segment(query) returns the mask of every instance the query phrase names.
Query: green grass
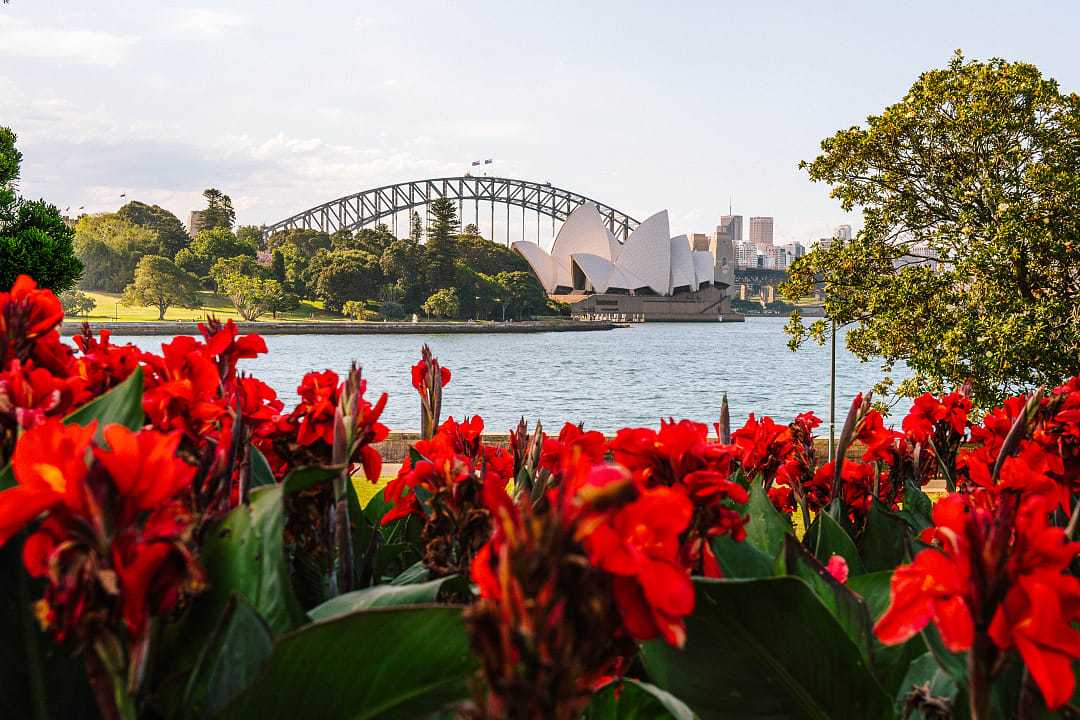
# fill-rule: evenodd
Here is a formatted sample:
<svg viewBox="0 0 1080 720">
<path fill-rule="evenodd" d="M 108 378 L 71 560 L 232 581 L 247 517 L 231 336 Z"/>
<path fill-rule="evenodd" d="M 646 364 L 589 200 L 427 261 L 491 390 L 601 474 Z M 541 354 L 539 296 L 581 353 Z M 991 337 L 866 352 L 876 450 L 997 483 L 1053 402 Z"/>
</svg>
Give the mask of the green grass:
<svg viewBox="0 0 1080 720">
<path fill-rule="evenodd" d="M 128 307 L 120 303 L 119 293 L 86 292 L 96 303 L 96 307 L 86 316 L 68 316 L 72 320 L 135 322 L 158 321 L 158 310 L 153 307 Z M 173 307 L 167 311 L 165 321 L 202 321 L 209 313 L 225 319 L 231 318 L 238 321 L 242 319 L 227 299 L 209 292 L 199 292 L 204 307 L 194 310 L 185 308 Z M 341 321 L 346 319 L 339 315 L 323 310 L 320 303 L 309 301 L 302 301 L 300 307 L 293 311 L 278 313 L 277 321 Z M 268 313 L 260 318 L 260 321 L 271 321 L 275 319 Z"/>
</svg>

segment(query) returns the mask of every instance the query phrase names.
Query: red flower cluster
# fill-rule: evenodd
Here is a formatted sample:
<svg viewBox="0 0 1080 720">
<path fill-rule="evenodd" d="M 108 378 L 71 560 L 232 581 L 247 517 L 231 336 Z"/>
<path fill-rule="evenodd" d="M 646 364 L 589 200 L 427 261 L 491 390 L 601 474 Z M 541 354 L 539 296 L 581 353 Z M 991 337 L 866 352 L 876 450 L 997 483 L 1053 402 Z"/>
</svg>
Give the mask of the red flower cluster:
<svg viewBox="0 0 1080 720">
<path fill-rule="evenodd" d="M 362 466 L 367 478 L 374 483 L 380 477 L 382 464 L 381 457 L 371 445 L 385 439 L 390 430 L 379 421 L 387 401 L 387 396 L 384 392 L 373 405 L 365 397 L 367 382 L 355 371 L 345 383 L 340 382 L 337 374 L 330 370 L 306 373 L 297 389 L 301 402 L 288 414 L 271 416 L 253 431 L 253 442 L 267 458 L 276 476 L 281 479 L 296 467 L 334 464 L 335 418 L 349 416 L 351 423 L 350 431 L 355 445 L 345 462 Z M 260 383 L 249 388 L 249 397 L 254 408 L 265 408 L 268 402 L 262 395 L 274 392 Z M 356 386 L 350 395 L 356 406 L 343 414 L 340 407 L 349 382 Z"/>
<path fill-rule="evenodd" d="M 176 457 L 180 436 L 145 430 L 136 433 L 116 424 L 103 429 L 103 444 L 93 442 L 97 424 L 81 427 L 50 420 L 25 432 L 15 450 L 12 466 L 17 485 L 0 493 L 0 545 L 44 513 L 45 519 L 24 545 L 24 563 L 30 575 L 47 579 L 45 598 L 39 602 L 39 619 L 61 639 L 74 635 L 80 642 L 93 641 L 98 634 L 110 631 L 121 619 L 131 645 L 143 642 L 150 617 L 168 614 L 184 598 L 203 588 L 203 573 L 194 556 L 192 536 L 194 521 L 183 501 L 196 469 Z"/>
<path fill-rule="evenodd" d="M 1018 650 L 1051 709 L 1062 706 L 1071 696 L 1074 688 L 1073 662 L 1080 657 L 1080 634 L 1073 625 L 1080 620 L 1080 580 L 1063 572 L 1080 550 L 1080 543 L 1066 542 L 1064 530 L 1047 525 L 1049 505 L 1045 497 L 1004 494 L 995 496 L 981 489 L 972 495 L 954 494 L 936 503 L 933 515 L 935 526 L 923 532 L 922 540 L 935 546 L 918 554 L 913 563 L 898 568 L 893 575 L 891 604 L 874 629 L 879 639 L 886 644 L 902 643 L 933 620 L 949 650 L 971 652 L 978 628 L 983 628 L 999 651 Z"/>
<path fill-rule="evenodd" d="M 797 416 L 787 429 L 788 442 L 780 446 L 788 451 L 775 474 L 775 484 L 768 488 L 769 499 L 780 512 L 793 512 L 797 506 L 802 506 L 806 512 L 819 510 L 831 501 L 831 480 L 826 484 L 821 483 L 817 475 L 817 460 L 812 431 L 822 423 L 811 411 Z"/>
<path fill-rule="evenodd" d="M 512 480 L 514 460 L 508 449 L 485 444 L 482 439 L 484 425 L 482 418 L 476 416 L 461 422 L 448 418 L 431 439 L 416 442 L 397 475 L 384 490 L 384 499 L 393 506 L 381 519 L 384 525 L 409 516 L 420 517 L 425 522 L 421 534 L 424 565 L 437 576 L 468 572 L 473 558 L 491 535 L 491 518 L 482 498 L 485 486 L 493 485 L 505 488 Z"/>
<path fill-rule="evenodd" d="M 745 526 L 748 520 L 743 507 L 749 500 L 747 488 L 731 479 L 733 463 L 739 452 L 738 446 L 730 446 L 709 440 L 707 426 L 686 420 L 661 422 L 660 431 L 644 428 L 620 429 L 610 445 L 614 460 L 628 469 L 635 481 L 644 489 L 666 488 L 690 501 L 691 513 L 679 553 L 682 563 L 687 570 L 710 577 L 720 577 L 721 571 L 710 544 L 712 538 L 725 534 L 740 542 L 745 538 Z"/>
</svg>

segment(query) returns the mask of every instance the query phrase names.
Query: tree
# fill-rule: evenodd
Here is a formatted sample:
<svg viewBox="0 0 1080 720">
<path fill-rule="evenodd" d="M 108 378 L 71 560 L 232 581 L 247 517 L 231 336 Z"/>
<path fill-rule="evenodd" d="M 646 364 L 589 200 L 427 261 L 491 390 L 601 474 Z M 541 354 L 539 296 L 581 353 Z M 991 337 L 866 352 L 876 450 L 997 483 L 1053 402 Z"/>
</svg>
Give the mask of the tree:
<svg viewBox="0 0 1080 720">
<path fill-rule="evenodd" d="M 999 60 L 966 62 L 958 52 L 946 68 L 924 73 L 901 101 L 868 119 L 867 126 L 843 130 L 822 142 L 822 155 L 804 166 L 813 180 L 827 183 L 845 211 L 861 208 L 866 226 L 850 241 L 836 241 L 796 261 L 782 292 L 793 301 L 810 293 L 819 280 L 824 286 L 826 316 L 841 326 L 851 326 L 846 344 L 859 358 L 882 357 L 887 370 L 902 360 L 916 375 L 896 389 L 904 396 L 973 382 L 973 401 L 984 409 L 1012 391 L 1040 384 L 1053 385 L 1080 369 L 1080 143 L 1080 96 L 1064 94 L 1032 65 Z M 796 312 L 788 326 L 793 349 L 810 337 L 823 341 L 828 328 L 824 319 L 805 327 Z"/>
<path fill-rule="evenodd" d="M 429 317 L 452 319 L 459 316 L 460 306 L 458 291 L 453 288 L 444 288 L 433 293 L 423 304 L 422 309 Z"/>
<path fill-rule="evenodd" d="M 211 267 L 209 275 L 213 282 L 216 289 L 224 292 L 223 288 L 229 278 L 236 275 L 258 278 L 263 278 L 266 274 L 266 268 L 258 264 L 255 258 L 248 255 L 240 255 L 230 258 L 218 258 Z"/>
<path fill-rule="evenodd" d="M 92 215 L 83 215 L 76 224 L 74 234 L 74 249 L 85 270 L 79 284 L 83 289 L 119 292 L 133 281 L 136 266 L 142 257 L 155 254 L 160 245 L 158 234 L 150 228 L 138 225 L 124 218 L 118 213 L 103 213 Z"/>
<path fill-rule="evenodd" d="M 430 293 L 424 280 L 424 247 L 410 239 L 399 239 L 391 243 L 384 251 L 380 259 L 380 266 L 386 279 L 400 291 L 400 301 L 406 311 L 411 312 L 419 311 L 424 300 Z"/>
<path fill-rule="evenodd" d="M 495 275 L 501 272 L 530 271 L 529 265 L 520 254 L 509 248 L 486 239 L 478 235 L 471 235 L 467 233 L 463 233 L 457 237 L 456 245 L 457 259 L 465 263 L 475 271 L 491 275 Z"/>
<path fill-rule="evenodd" d="M 239 240 L 229 229 L 221 227 L 205 229 L 199 232 L 189 246 L 178 253 L 175 259 L 177 264 L 183 269 L 201 278 L 207 276 L 215 261 L 221 258 L 231 258 L 243 255 L 255 258 L 257 254 L 257 248 L 250 243 Z"/>
<path fill-rule="evenodd" d="M 58 297 L 66 315 L 75 316 L 85 316 L 96 307 L 97 303 L 94 299 L 77 289 L 70 289 L 61 293 Z"/>
<path fill-rule="evenodd" d="M 321 251 L 313 258 L 309 268 L 310 283 L 318 297 L 323 300 L 326 308 L 334 312 L 341 312 L 346 301 L 353 300 L 363 300 L 374 298 L 383 283 L 383 278 L 378 257 L 362 251 L 354 250 L 340 250 L 338 251 Z"/>
<path fill-rule="evenodd" d="M 499 272 L 494 279 L 502 291 L 502 300 L 506 309 L 506 316 L 512 318 L 528 317 L 547 312 L 547 295 L 544 289 L 537 280 L 533 273 L 523 271 Z"/>
<path fill-rule="evenodd" d="M 16 147 L 16 135 L 8 128 L 0 126 L 0 288 L 8 289 L 19 275 L 28 274 L 40 285 L 59 292 L 71 288 L 82 274 L 83 266 L 75 254 L 73 241 L 74 233 L 64 222 L 57 208 L 43 200 L 27 201 L 17 195 L 16 188 L 22 157 Z"/>
<path fill-rule="evenodd" d="M 121 219 L 152 231 L 156 234 L 157 243 L 152 253 L 171 258 L 190 243 L 191 239 L 181 221 L 169 211 L 156 205 L 150 205 L 137 201 L 131 201 L 119 209 L 116 214 Z"/>
<path fill-rule="evenodd" d="M 323 232 L 307 229 L 290 229 L 274 233 L 267 240 L 267 247 L 271 250 L 290 244 L 294 245 L 305 258 L 309 258 L 315 255 L 318 250 L 332 248 L 332 242 L 330 236 Z"/>
<path fill-rule="evenodd" d="M 233 273 L 222 278 L 219 282 L 219 288 L 224 292 L 240 315 L 247 321 L 255 321 L 267 312 L 274 311 L 283 303 L 286 295 L 280 283 L 275 280 L 256 277 L 237 273 Z"/>
<path fill-rule="evenodd" d="M 253 225 L 244 225 L 238 227 L 235 232 L 238 241 L 246 246 L 254 247 L 257 251 L 265 245 L 263 238 L 262 230 L 258 227 Z"/>
<path fill-rule="evenodd" d="M 457 252 L 455 238 L 459 225 L 455 203 L 447 198 L 440 198 L 431 203 L 430 209 L 431 219 L 427 233 L 427 241 L 424 247 L 425 261 L 425 280 L 430 288 L 437 289 L 451 286 L 454 278 L 454 268 Z"/>
<path fill-rule="evenodd" d="M 356 320 L 366 320 L 375 314 L 367 308 L 367 302 L 351 300 L 344 303 L 342 310 L 342 314 Z"/>
<path fill-rule="evenodd" d="M 208 188 L 202 193 L 207 202 L 207 208 L 202 211 L 200 230 L 212 230 L 218 228 L 231 230 L 235 222 L 235 213 L 229 196 L 214 188 Z"/>
<path fill-rule="evenodd" d="M 162 256 L 147 255 L 140 260 L 135 270 L 134 281 L 124 289 L 121 302 L 129 307 L 146 306 L 156 307 L 159 311 L 159 320 L 164 320 L 167 309 L 174 305 L 189 308 L 198 307 L 200 303 L 197 293 L 198 279 L 180 268 L 171 260 Z"/>
<path fill-rule="evenodd" d="M 336 250 L 345 249 L 363 250 L 379 257 L 388 246 L 396 240 L 385 224 L 380 224 L 375 228 L 362 228 L 354 232 L 348 231 L 339 231 L 330 238 L 332 248 Z"/>
<path fill-rule="evenodd" d="M 284 253 L 279 249 L 274 249 L 271 254 L 271 267 L 270 274 L 272 278 L 283 284 L 287 281 L 287 273 Z"/>
<path fill-rule="evenodd" d="M 418 244 L 423 240 L 423 225 L 419 213 L 414 210 L 411 215 L 410 220 L 409 238 L 415 243 Z"/>
</svg>

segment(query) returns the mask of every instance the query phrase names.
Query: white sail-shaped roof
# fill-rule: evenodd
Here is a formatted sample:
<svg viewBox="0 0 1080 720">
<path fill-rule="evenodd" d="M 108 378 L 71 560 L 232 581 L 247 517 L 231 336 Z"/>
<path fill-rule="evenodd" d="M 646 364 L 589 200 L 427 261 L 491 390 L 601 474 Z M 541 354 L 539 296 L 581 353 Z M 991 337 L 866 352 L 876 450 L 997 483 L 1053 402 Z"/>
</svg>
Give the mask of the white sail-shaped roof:
<svg viewBox="0 0 1080 720">
<path fill-rule="evenodd" d="M 697 290 L 697 285 L 692 257 L 687 235 L 683 234 L 670 239 L 670 272 L 669 287 L 672 291 L 679 287 L 688 287 L 692 290 Z"/>
<path fill-rule="evenodd" d="M 600 214 L 593 204 L 583 204 L 571 212 L 561 227 L 552 246 L 551 254 L 556 260 L 568 263 L 571 256 L 576 253 L 589 253 L 611 261 L 608 231 Z"/>
<path fill-rule="evenodd" d="M 515 241 L 512 245 L 513 249 L 520 253 L 527 261 L 543 287 L 549 293 L 553 292 L 558 284 L 559 276 L 554 258 L 537 244 L 529 241 Z"/>
<path fill-rule="evenodd" d="M 671 241 L 668 214 L 666 210 L 657 213 L 642 222 L 626 241 L 619 255 L 617 264 L 619 268 L 642 280 L 645 285 L 661 296 L 670 293 Z"/>
<path fill-rule="evenodd" d="M 711 284 L 715 283 L 715 261 L 711 252 L 707 251 L 693 251 L 692 255 L 695 277 L 696 286 L 699 287 L 707 282 Z"/>
<path fill-rule="evenodd" d="M 572 257 L 572 261 L 582 272 L 595 292 L 604 293 L 611 289 L 630 290 L 647 285 L 644 281 L 619 267 L 605 258 L 586 253 L 575 253 Z"/>
</svg>

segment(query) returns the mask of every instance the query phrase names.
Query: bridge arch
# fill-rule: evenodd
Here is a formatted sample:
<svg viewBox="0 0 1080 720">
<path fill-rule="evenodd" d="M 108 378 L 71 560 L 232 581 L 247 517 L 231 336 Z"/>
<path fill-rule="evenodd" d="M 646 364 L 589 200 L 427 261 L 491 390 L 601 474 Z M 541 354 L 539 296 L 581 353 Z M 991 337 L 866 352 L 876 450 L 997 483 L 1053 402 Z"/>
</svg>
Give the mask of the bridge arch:
<svg viewBox="0 0 1080 720">
<path fill-rule="evenodd" d="M 330 233 L 361 228 L 428 204 L 441 197 L 458 201 L 461 211 L 465 202 L 476 203 L 476 216 L 479 220 L 479 202 L 491 203 L 492 228 L 495 224 L 494 209 L 495 204 L 506 205 L 508 238 L 510 207 L 519 207 L 524 212 L 529 211 L 551 218 L 553 222 L 565 220 L 573 210 L 586 202 L 595 205 L 611 231 L 623 241 L 639 225 L 638 221 L 615 208 L 575 192 L 543 183 L 510 178 L 466 175 L 462 176 L 410 181 L 366 190 L 319 205 L 262 228 L 264 237 L 276 232 L 289 229 L 309 229 Z"/>
</svg>

